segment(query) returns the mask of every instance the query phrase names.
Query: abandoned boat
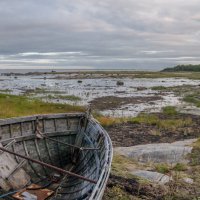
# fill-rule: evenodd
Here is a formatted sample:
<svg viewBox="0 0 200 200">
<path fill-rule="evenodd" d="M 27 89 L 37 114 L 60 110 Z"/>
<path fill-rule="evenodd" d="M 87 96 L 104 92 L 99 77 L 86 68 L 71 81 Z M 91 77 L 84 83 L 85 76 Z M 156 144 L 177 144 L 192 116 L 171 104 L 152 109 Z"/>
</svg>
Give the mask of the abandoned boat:
<svg viewBox="0 0 200 200">
<path fill-rule="evenodd" d="M 104 191 L 110 172 L 112 157 L 112 143 L 107 133 L 92 116 L 86 113 L 68 113 L 66 114 L 43 115 L 0 120 L 0 199 L 36 199 L 41 200 L 45 199 L 60 200 L 98 200 L 102 199 Z"/>
</svg>

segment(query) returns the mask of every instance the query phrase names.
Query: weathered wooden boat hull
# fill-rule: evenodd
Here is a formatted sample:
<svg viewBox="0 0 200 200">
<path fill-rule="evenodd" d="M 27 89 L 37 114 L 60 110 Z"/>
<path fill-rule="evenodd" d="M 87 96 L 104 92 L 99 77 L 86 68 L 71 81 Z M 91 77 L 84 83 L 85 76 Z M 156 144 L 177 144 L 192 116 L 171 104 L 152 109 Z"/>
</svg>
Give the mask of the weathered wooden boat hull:
<svg viewBox="0 0 200 200">
<path fill-rule="evenodd" d="M 70 175 L 62 175 L 56 183 L 51 181 L 51 177 L 59 174 L 52 169 L 36 163 L 29 161 L 18 156 L 9 154 L 4 152 L 0 152 L 0 157 L 4 160 L 0 165 L 4 168 L 8 168 L 5 174 L 5 169 L 0 170 L 0 175 L 4 174 L 0 180 L 0 184 L 4 189 L 3 193 L 7 190 L 20 189 L 24 185 L 17 184 L 22 179 L 27 181 L 26 185 L 33 183 L 37 183 L 54 191 L 54 193 L 49 199 L 66 199 L 71 200 L 80 199 L 101 200 L 110 172 L 112 157 L 112 143 L 107 133 L 94 118 L 89 117 L 84 113 L 77 113 L 75 114 L 67 114 L 45 115 L 0 120 L 0 141 L 1 145 L 10 151 L 33 158 L 34 159 L 69 171 L 91 180 L 95 180 L 96 184 L 90 182 Z M 2 157 L 3 153 L 7 157 L 11 156 L 10 161 L 12 166 L 7 166 L 9 161 Z M 42 139 L 38 138 L 38 133 L 44 136 Z M 75 146 L 64 145 L 64 143 L 73 145 Z M 77 149 L 77 147 L 83 147 L 83 149 Z"/>
</svg>

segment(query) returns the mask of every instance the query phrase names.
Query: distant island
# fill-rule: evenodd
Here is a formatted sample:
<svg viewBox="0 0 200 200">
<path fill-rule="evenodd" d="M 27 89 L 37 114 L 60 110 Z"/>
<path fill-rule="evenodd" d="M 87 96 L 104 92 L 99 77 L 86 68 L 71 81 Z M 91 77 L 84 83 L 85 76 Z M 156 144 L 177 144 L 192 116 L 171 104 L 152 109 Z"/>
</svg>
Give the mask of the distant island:
<svg viewBox="0 0 200 200">
<path fill-rule="evenodd" d="M 187 65 L 178 65 L 174 67 L 170 68 L 166 68 L 161 71 L 163 72 L 177 72 L 181 71 L 192 72 L 200 72 L 200 64 L 198 65 L 194 65 L 191 64 Z"/>
</svg>

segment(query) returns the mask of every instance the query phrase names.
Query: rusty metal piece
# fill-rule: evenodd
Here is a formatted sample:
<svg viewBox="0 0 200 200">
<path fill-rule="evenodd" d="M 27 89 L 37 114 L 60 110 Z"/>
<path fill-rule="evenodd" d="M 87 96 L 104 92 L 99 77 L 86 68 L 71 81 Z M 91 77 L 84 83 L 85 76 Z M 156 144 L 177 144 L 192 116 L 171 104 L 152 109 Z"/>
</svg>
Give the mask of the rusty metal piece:
<svg viewBox="0 0 200 200">
<path fill-rule="evenodd" d="M 12 196 L 14 198 L 18 200 L 24 200 L 25 197 L 23 196 L 30 194 L 30 196 L 33 195 L 37 197 L 37 200 L 44 200 L 51 196 L 52 194 L 53 196 L 54 191 L 50 190 L 46 188 L 42 189 L 40 189 L 41 187 L 40 185 L 32 184 L 27 188 L 26 189 L 19 191 L 21 192 L 18 192 Z"/>
<path fill-rule="evenodd" d="M 0 150 L 3 151 L 4 151 L 10 154 L 20 157 L 35 163 L 42 165 L 42 166 L 50 168 L 63 174 L 65 174 L 76 177 L 89 182 L 94 183 L 95 183 L 96 185 L 97 181 L 93 180 L 90 179 L 77 174 L 69 171 L 67 171 L 58 167 L 54 166 L 44 162 L 31 158 L 27 156 L 16 153 L 9 150 L 5 148 L 0 146 Z"/>
</svg>

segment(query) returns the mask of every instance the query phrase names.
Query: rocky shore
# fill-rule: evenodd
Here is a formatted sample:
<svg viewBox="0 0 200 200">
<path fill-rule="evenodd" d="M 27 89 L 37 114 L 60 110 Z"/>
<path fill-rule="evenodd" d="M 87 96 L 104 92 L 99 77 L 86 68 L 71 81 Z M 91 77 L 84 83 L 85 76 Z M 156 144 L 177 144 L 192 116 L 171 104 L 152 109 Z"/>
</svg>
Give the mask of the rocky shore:
<svg viewBox="0 0 200 200">
<path fill-rule="evenodd" d="M 128 122 L 121 124 L 115 124 L 106 128 L 113 142 L 114 147 L 114 158 L 111 176 L 108 183 L 106 192 L 104 196 L 104 200 L 139 200 L 146 199 L 150 200 L 173 199 L 181 200 L 198 199 L 200 182 L 200 147 L 198 138 L 200 137 L 200 116 L 196 115 L 178 113 L 176 116 L 169 116 L 159 113 L 159 118 L 164 120 L 172 118 L 180 119 L 182 120 L 190 118 L 192 122 L 174 130 L 169 128 L 163 129 L 159 129 L 156 125 L 144 123 L 140 124 Z"/>
</svg>

